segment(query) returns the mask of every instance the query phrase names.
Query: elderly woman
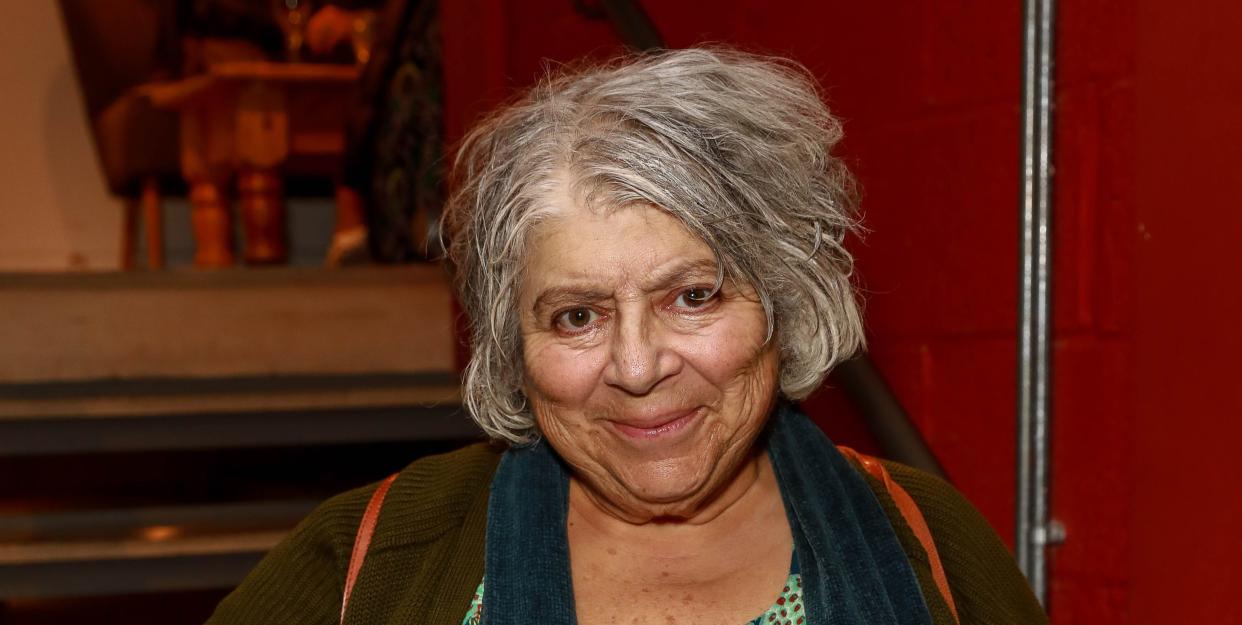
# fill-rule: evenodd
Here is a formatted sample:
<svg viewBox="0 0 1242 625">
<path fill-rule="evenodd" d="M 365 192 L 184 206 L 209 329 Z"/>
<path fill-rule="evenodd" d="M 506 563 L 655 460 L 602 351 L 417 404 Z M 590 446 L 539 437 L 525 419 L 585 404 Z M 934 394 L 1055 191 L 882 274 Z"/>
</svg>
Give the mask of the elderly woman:
<svg viewBox="0 0 1242 625">
<path fill-rule="evenodd" d="M 388 481 L 333 498 L 299 526 L 217 610 L 212 623 L 474 623 L 845 624 L 1040 623 L 1045 618 L 1005 548 L 978 513 L 948 485 L 910 469 L 872 460 L 834 447 L 792 402 L 803 398 L 862 343 L 861 317 L 850 283 L 852 259 L 841 243 L 854 224 L 852 178 L 831 151 L 843 133 L 804 70 L 790 62 L 723 50 L 699 49 L 630 58 L 549 78 L 478 126 L 465 140 L 456 164 L 457 190 L 446 211 L 451 267 L 473 327 L 463 394 L 471 415 L 494 442 L 418 461 Z"/>
</svg>

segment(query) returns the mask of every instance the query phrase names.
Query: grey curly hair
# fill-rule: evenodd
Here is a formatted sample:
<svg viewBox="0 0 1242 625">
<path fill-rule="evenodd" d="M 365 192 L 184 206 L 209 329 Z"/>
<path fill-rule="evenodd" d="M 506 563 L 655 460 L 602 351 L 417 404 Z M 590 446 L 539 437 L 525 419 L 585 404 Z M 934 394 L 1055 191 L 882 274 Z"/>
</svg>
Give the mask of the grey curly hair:
<svg viewBox="0 0 1242 625">
<path fill-rule="evenodd" d="M 471 415 L 490 437 L 521 444 L 537 440 L 539 434 L 523 393 L 522 341 L 517 310 L 527 235 L 547 214 L 548 197 L 567 175 L 575 198 L 594 211 L 638 203 L 655 206 L 676 217 L 717 255 L 719 277 L 740 280 L 754 289 L 767 315 L 769 341 L 775 336 L 780 358 L 779 391 L 788 399 L 801 400 L 820 385 L 830 369 L 863 346 L 861 315 L 851 283 L 853 260 L 842 239 L 857 227 L 855 184 L 844 163 L 830 152 L 843 136 L 840 122 L 825 107 L 810 72 L 793 61 L 718 48 L 699 48 L 624 57 L 602 65 L 563 70 L 548 77 L 477 125 L 463 140 L 454 167 L 454 188 L 443 215 L 450 269 L 471 326 L 472 357 L 464 373 L 463 400 Z"/>
</svg>

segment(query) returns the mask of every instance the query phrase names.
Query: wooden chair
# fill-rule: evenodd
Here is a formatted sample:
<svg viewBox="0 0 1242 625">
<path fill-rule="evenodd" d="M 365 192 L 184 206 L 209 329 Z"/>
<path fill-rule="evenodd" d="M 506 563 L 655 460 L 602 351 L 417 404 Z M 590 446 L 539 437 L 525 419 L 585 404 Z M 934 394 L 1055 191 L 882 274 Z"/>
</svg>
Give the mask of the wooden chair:
<svg viewBox="0 0 1242 625">
<path fill-rule="evenodd" d="M 127 270 L 135 266 L 135 234 L 140 221 L 145 222 L 148 267 L 154 269 L 164 266 L 161 208 L 162 193 L 183 190 L 179 173 L 178 120 L 174 113 L 156 109 L 134 91 L 135 87 L 154 79 L 170 77 L 176 71 L 177 47 L 173 25 L 173 3 L 150 0 L 114 0 L 106 3 L 89 0 L 58 0 L 102 170 L 111 193 L 124 199 L 125 210 L 120 265 Z"/>
</svg>

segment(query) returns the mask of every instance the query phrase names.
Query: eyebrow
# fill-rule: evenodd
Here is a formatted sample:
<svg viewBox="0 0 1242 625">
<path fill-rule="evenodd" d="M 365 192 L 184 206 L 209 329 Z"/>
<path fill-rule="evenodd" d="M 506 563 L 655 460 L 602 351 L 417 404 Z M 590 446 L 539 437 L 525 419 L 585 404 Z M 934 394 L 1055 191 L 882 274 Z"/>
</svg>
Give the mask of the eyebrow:
<svg viewBox="0 0 1242 625">
<path fill-rule="evenodd" d="M 599 301 L 610 297 L 611 293 L 589 288 L 573 287 L 552 287 L 541 292 L 532 305 L 532 311 L 536 312 L 559 302 L 571 301 L 575 302 L 592 301 Z"/>
<path fill-rule="evenodd" d="M 644 291 L 657 291 L 664 290 L 687 280 L 690 276 L 701 273 L 711 273 L 714 281 L 718 278 L 718 266 L 715 260 L 702 259 L 700 260 L 674 263 L 653 272 L 644 282 L 643 287 Z M 563 287 L 551 287 L 542 291 L 535 299 L 532 306 L 532 311 L 537 312 L 553 303 L 565 301 L 582 302 L 600 301 L 612 297 L 612 293 L 588 287 L 578 286 L 565 286 Z"/>
<path fill-rule="evenodd" d="M 650 275 L 645 282 L 645 290 L 663 290 L 684 282 L 692 275 L 711 273 L 714 282 L 719 276 L 718 263 L 713 259 L 703 259 L 699 260 L 674 263 L 657 270 Z"/>
</svg>

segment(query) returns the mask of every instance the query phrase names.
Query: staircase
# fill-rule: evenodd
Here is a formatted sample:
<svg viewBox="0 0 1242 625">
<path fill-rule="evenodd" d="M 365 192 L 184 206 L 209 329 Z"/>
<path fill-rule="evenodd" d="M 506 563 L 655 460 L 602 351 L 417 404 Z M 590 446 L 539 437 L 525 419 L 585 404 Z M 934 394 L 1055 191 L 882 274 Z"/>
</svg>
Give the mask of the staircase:
<svg viewBox="0 0 1242 625">
<path fill-rule="evenodd" d="M 51 275 L 0 275 L 0 557 L 0 601 L 231 588 L 303 516 L 328 495 L 378 479 L 423 454 L 447 450 L 480 435 L 460 410 L 455 366 L 456 339 L 448 284 L 439 266 L 329 270 L 286 268 L 193 272 Z"/>
</svg>

